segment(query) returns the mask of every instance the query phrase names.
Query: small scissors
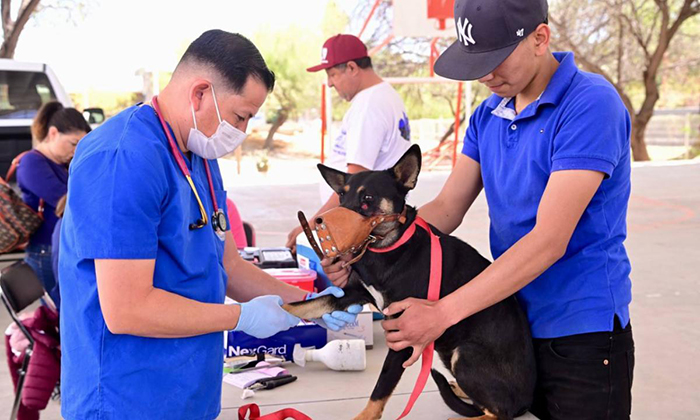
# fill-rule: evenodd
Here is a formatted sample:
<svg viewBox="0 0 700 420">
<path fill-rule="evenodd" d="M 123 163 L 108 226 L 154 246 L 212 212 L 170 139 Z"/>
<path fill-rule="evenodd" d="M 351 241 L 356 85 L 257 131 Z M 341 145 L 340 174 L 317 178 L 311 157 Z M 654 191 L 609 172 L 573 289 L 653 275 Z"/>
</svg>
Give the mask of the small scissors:
<svg viewBox="0 0 700 420">
<path fill-rule="evenodd" d="M 263 390 L 267 390 L 272 389 L 285 384 L 295 381 L 298 377 L 288 374 L 286 375 L 282 375 L 275 377 L 263 378 L 250 385 L 250 386 L 246 388 L 254 391 Z"/>
</svg>

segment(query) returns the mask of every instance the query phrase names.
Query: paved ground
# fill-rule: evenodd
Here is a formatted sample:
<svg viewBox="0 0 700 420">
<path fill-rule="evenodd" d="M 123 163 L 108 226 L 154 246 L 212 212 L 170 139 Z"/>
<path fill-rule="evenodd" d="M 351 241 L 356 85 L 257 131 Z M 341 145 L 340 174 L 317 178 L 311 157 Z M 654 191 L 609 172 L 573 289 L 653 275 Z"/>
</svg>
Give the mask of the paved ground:
<svg viewBox="0 0 700 420">
<path fill-rule="evenodd" d="M 632 263 L 633 294 L 632 317 L 637 348 L 633 395 L 633 420 L 700 418 L 700 400 L 696 395 L 700 385 L 700 331 L 696 326 L 700 313 L 700 240 L 700 187 L 700 161 L 691 164 L 635 166 L 633 170 L 633 191 L 629 212 L 629 237 L 626 243 Z M 244 218 L 254 223 L 258 232 L 258 246 L 278 246 L 284 243 L 286 232 L 295 225 L 296 210 L 312 213 L 318 206 L 316 185 L 302 184 L 310 179 L 307 166 L 303 172 L 290 171 L 288 178 L 271 186 L 246 186 L 228 185 L 231 197 L 236 201 Z M 488 216 L 483 194 L 477 201 L 456 234 L 469 242 L 488 256 Z M 411 197 L 412 204 L 420 205 L 434 196 L 445 181 L 446 172 L 421 174 L 418 187 Z M 5 363 L 0 363 L 0 419 L 8 414 L 12 399 L 9 375 Z M 57 403 L 51 403 L 43 418 L 59 419 Z M 9 324 L 9 317 L 0 309 L 0 327 Z M 369 383 L 353 384 L 353 388 L 362 386 L 369 395 L 373 379 Z M 224 174 L 236 171 L 232 165 L 224 165 Z M 234 414 L 227 410 L 221 417 L 229 418 Z"/>
</svg>

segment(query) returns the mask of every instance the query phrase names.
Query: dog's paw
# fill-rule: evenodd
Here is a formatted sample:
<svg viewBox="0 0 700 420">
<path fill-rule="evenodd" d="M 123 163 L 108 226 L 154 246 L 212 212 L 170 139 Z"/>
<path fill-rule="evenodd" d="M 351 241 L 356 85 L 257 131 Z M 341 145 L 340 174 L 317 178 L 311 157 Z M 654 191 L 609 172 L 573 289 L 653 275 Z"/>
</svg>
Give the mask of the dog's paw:
<svg viewBox="0 0 700 420">
<path fill-rule="evenodd" d="M 382 417 L 380 416 L 373 416 L 375 415 L 365 413 L 366 410 L 363 410 L 358 416 L 354 417 L 354 419 L 352 420 L 378 420 Z"/>
<path fill-rule="evenodd" d="M 353 420 L 378 420 L 381 418 L 383 410 L 386 404 L 388 397 L 382 400 L 373 401 L 373 400 L 368 401 L 366 406 L 361 413 L 356 416 Z"/>
</svg>

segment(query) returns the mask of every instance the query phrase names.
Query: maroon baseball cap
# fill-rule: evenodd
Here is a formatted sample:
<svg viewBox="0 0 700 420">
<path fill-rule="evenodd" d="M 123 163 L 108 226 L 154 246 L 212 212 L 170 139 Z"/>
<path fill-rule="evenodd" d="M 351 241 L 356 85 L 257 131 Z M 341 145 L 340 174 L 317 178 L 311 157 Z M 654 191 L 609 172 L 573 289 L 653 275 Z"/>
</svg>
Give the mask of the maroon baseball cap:
<svg viewBox="0 0 700 420">
<path fill-rule="evenodd" d="M 352 60 L 368 57 L 367 49 L 363 42 L 354 35 L 344 34 L 339 34 L 328 39 L 322 47 L 321 60 L 320 64 L 306 69 L 309 72 L 315 72 L 333 67 L 337 65 L 345 63 Z"/>
</svg>

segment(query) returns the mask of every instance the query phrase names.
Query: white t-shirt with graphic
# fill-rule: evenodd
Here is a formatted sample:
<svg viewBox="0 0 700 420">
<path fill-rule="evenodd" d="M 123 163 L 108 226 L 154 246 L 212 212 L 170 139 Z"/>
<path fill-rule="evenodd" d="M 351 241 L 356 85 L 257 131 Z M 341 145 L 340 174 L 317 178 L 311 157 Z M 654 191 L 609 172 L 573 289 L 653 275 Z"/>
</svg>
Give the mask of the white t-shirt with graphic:
<svg viewBox="0 0 700 420">
<path fill-rule="evenodd" d="M 343 119 L 339 135 L 335 139 L 331 153 L 325 164 L 336 169 L 347 172 L 347 164 L 356 164 L 371 170 L 383 170 L 392 167 L 410 146 L 410 125 L 402 99 L 389 83 L 382 82 L 361 91 L 352 99 L 350 107 Z M 325 203 L 333 192 L 323 180 L 320 187 L 321 202 Z"/>
</svg>

